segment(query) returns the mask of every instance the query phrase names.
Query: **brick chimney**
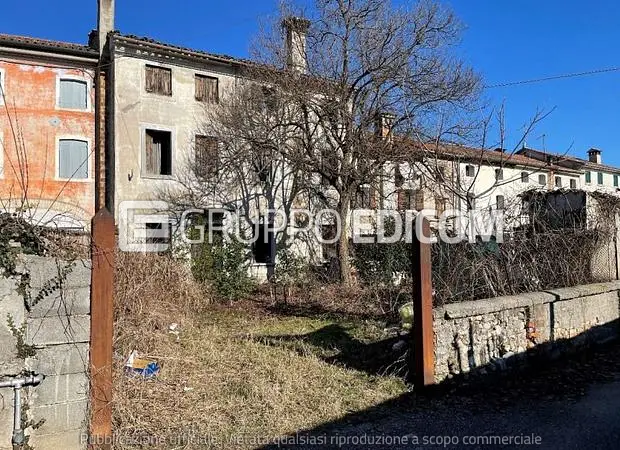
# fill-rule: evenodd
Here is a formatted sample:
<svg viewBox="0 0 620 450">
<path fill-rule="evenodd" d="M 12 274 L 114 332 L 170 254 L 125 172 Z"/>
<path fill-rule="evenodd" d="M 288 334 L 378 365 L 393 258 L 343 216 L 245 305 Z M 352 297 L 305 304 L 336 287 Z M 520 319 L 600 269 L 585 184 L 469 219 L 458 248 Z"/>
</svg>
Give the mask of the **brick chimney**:
<svg viewBox="0 0 620 450">
<path fill-rule="evenodd" d="M 97 40 L 97 47 L 100 55 L 102 54 L 106 43 L 108 34 L 112 31 L 114 31 L 115 5 L 115 0 L 98 0 L 98 17 Z"/>
<path fill-rule="evenodd" d="M 600 150 L 596 148 L 592 148 L 586 153 L 588 153 L 588 157 L 589 161 L 594 163 L 601 164 L 602 162 L 601 154 L 601 150 Z"/>
<path fill-rule="evenodd" d="M 285 43 L 287 63 L 287 68 L 294 71 L 302 73 L 307 73 L 308 68 L 306 48 L 306 44 L 307 32 L 310 26 L 310 21 L 300 17 L 287 17 L 282 21 L 282 25 L 286 32 Z"/>
<path fill-rule="evenodd" d="M 388 138 L 391 139 L 392 137 L 392 130 L 394 125 L 395 115 L 387 112 L 382 112 L 377 115 L 375 128 L 378 136 L 384 139 Z"/>
</svg>

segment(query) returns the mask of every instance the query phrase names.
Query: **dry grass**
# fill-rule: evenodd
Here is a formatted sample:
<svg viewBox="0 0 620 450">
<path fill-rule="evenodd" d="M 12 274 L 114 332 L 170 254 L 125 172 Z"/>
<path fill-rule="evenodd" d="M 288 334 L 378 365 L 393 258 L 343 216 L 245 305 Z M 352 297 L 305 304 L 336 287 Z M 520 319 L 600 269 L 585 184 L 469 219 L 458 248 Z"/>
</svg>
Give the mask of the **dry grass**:
<svg viewBox="0 0 620 450">
<path fill-rule="evenodd" d="M 306 335 L 334 323 L 326 319 L 311 319 L 299 317 L 284 317 L 226 309 L 209 303 L 187 277 L 179 263 L 155 256 L 120 255 L 117 279 L 117 298 L 115 351 L 118 357 L 115 372 L 114 418 L 116 435 L 125 439 L 115 448 L 140 448 L 139 438 L 146 437 L 150 445 L 155 437 L 160 448 L 251 448 L 257 446 L 257 440 L 281 435 L 336 419 L 350 412 L 362 410 L 402 393 L 406 388 L 398 378 L 371 376 L 361 372 L 326 363 L 311 344 L 301 344 L 294 348 L 264 343 L 263 336 Z M 126 376 L 122 371 L 123 359 L 133 348 L 160 361 L 163 370 L 155 380 L 144 380 Z M 180 323 L 180 337 L 167 332 L 171 323 Z M 364 323 L 355 332 L 369 334 L 368 328 L 377 331 L 373 324 Z M 193 442 L 174 442 L 179 435 L 193 436 Z M 246 439 L 244 445 L 237 440 L 240 436 Z"/>
</svg>

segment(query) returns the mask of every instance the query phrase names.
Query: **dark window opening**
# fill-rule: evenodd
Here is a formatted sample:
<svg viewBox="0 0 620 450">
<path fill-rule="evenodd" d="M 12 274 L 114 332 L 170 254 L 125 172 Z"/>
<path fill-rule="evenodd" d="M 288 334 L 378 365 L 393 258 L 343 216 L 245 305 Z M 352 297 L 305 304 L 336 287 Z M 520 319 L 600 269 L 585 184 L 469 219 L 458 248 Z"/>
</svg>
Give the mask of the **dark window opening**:
<svg viewBox="0 0 620 450">
<path fill-rule="evenodd" d="M 558 188 L 562 187 L 562 178 L 558 176 L 556 177 L 555 178 L 555 187 L 559 187 Z"/>
<path fill-rule="evenodd" d="M 502 181 L 504 178 L 503 173 L 503 169 L 495 169 L 495 179 L 498 181 Z"/>
<path fill-rule="evenodd" d="M 467 165 L 466 168 L 466 176 L 469 177 L 474 177 L 475 175 L 475 169 L 473 165 Z"/>
<path fill-rule="evenodd" d="M 529 176 L 528 172 L 521 172 L 521 182 L 524 183 L 529 183 Z"/>
<path fill-rule="evenodd" d="M 145 240 L 146 244 L 169 244 L 171 240 L 172 232 L 172 228 L 170 223 L 155 222 L 157 223 L 145 223 L 146 234 L 146 238 Z"/>
<path fill-rule="evenodd" d="M 144 171 L 146 175 L 172 175 L 172 157 L 171 132 L 167 131 L 153 130 L 145 130 L 145 158 Z"/>
<path fill-rule="evenodd" d="M 255 228 L 254 232 L 259 234 L 253 246 L 253 255 L 256 263 L 269 264 L 275 263 L 275 256 L 274 252 L 275 248 L 274 241 L 275 238 L 273 229 L 265 229 L 265 224 L 262 223 L 258 225 L 258 230 Z M 267 228 L 273 228 L 272 226 Z"/>
<path fill-rule="evenodd" d="M 572 189 L 576 189 L 577 187 L 577 183 L 575 179 L 571 179 L 570 182 L 570 188 Z"/>
</svg>

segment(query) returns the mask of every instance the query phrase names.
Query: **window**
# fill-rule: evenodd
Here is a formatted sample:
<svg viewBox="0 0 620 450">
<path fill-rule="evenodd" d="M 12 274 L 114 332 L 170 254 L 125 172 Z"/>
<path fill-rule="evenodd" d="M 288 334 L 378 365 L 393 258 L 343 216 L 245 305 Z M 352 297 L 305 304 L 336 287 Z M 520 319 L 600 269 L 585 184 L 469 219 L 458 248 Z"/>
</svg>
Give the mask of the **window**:
<svg viewBox="0 0 620 450">
<path fill-rule="evenodd" d="M 358 190 L 355 197 L 354 202 L 354 208 L 359 209 L 373 209 L 376 205 L 375 197 L 375 193 L 373 188 L 369 186 L 361 186 Z"/>
<path fill-rule="evenodd" d="M 543 186 L 546 185 L 546 175 L 542 174 L 541 173 L 538 177 L 538 183 Z"/>
<path fill-rule="evenodd" d="M 210 77 L 202 75 L 196 74 L 195 77 L 195 100 L 202 102 L 215 104 L 219 102 L 219 90 L 218 88 L 219 82 L 217 78 Z"/>
<path fill-rule="evenodd" d="M 171 132 L 165 131 L 146 129 L 145 134 L 144 167 L 143 173 L 146 175 L 164 176 L 172 174 L 172 155 Z"/>
<path fill-rule="evenodd" d="M 4 105 L 4 99 L 6 95 L 5 78 L 5 76 L 4 69 L 0 68 L 0 105 Z"/>
<path fill-rule="evenodd" d="M 88 142 L 80 140 L 68 139 L 60 139 L 58 149 L 58 178 L 65 179 L 79 180 L 88 178 Z"/>
<path fill-rule="evenodd" d="M 58 107 L 64 109 L 87 110 L 89 106 L 88 97 L 88 83 L 82 80 L 68 79 L 64 79 L 60 78 L 58 86 L 59 91 L 58 94 Z"/>
<path fill-rule="evenodd" d="M 4 144 L 3 133 L 0 129 L 0 179 L 4 174 L 4 151 L 5 153 Z"/>
<path fill-rule="evenodd" d="M 172 232 L 171 227 L 172 227 L 171 223 L 154 222 L 152 223 L 146 223 L 145 226 L 146 231 L 146 235 L 145 244 L 166 244 L 170 243 Z"/>
<path fill-rule="evenodd" d="M 604 184 L 603 183 L 603 178 L 604 174 L 602 172 L 598 172 L 597 177 L 597 183 L 600 185 Z"/>
<path fill-rule="evenodd" d="M 572 189 L 576 189 L 577 187 L 577 183 L 575 179 L 570 179 L 570 188 Z"/>
<path fill-rule="evenodd" d="M 253 253 L 255 262 L 265 264 L 275 263 L 275 256 L 274 252 L 275 248 L 274 241 L 274 235 L 273 226 L 266 228 L 264 222 L 256 225 L 254 230 L 258 235 L 256 240 L 253 245 Z M 255 230 L 257 226 L 259 230 Z"/>
<path fill-rule="evenodd" d="M 217 175 L 219 168 L 219 161 L 218 142 L 216 138 L 208 136 L 196 135 L 195 138 L 195 172 L 198 177 L 208 177 Z"/>
<path fill-rule="evenodd" d="M 420 211 L 424 209 L 424 202 L 425 202 L 423 190 L 419 189 L 418 189 L 414 191 L 415 210 Z"/>
<path fill-rule="evenodd" d="M 171 69 L 147 65 L 145 68 L 145 88 L 146 92 L 161 95 L 172 96 L 172 71 Z"/>
<path fill-rule="evenodd" d="M 555 179 L 555 187 L 560 188 L 562 187 L 562 178 L 560 176 L 556 176 Z"/>
<path fill-rule="evenodd" d="M 413 198 L 414 194 L 413 195 L 413 190 L 409 189 L 400 189 L 397 193 L 397 209 L 400 211 L 404 211 L 412 209 Z"/>
<path fill-rule="evenodd" d="M 529 183 L 529 176 L 528 172 L 521 172 L 521 182 L 524 183 Z"/>
<path fill-rule="evenodd" d="M 474 177 L 475 175 L 475 169 L 473 165 L 467 165 L 465 169 L 466 175 L 468 177 Z"/>
<path fill-rule="evenodd" d="M 400 167 L 397 163 L 394 168 L 395 172 L 394 178 L 394 182 L 396 187 L 401 187 L 404 183 L 405 179 L 400 170 Z"/>
<path fill-rule="evenodd" d="M 435 208 L 437 217 L 441 216 L 445 211 L 446 209 L 446 199 L 442 197 L 435 197 Z"/>
<path fill-rule="evenodd" d="M 495 169 L 495 177 L 496 181 L 500 181 L 504 179 L 503 173 L 503 169 Z"/>
<path fill-rule="evenodd" d="M 504 210 L 505 208 L 505 199 L 503 195 L 500 195 L 496 196 L 496 209 L 500 210 Z"/>
<path fill-rule="evenodd" d="M 585 173 L 585 182 L 588 184 L 592 183 L 591 182 L 591 172 L 587 171 Z"/>
<path fill-rule="evenodd" d="M 618 175 L 614 175 L 613 178 L 613 183 L 614 187 L 618 187 L 619 185 L 619 177 Z"/>
</svg>

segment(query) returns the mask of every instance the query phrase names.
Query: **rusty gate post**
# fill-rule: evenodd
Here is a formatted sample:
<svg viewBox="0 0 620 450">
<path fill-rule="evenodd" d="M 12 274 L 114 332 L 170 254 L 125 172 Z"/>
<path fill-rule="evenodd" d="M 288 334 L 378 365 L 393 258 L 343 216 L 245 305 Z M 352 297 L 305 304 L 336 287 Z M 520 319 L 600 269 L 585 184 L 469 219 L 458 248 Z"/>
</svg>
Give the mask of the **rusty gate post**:
<svg viewBox="0 0 620 450">
<path fill-rule="evenodd" d="M 91 258 L 92 262 L 91 284 L 90 377 L 90 444 L 89 449 L 110 449 L 112 442 L 112 356 L 113 326 L 113 309 L 115 230 L 114 218 L 108 210 L 104 208 L 99 210 L 92 220 Z"/>
<path fill-rule="evenodd" d="M 431 264 L 431 245 L 428 241 L 431 235 L 429 221 L 424 217 L 419 215 L 415 223 L 412 242 L 412 256 L 413 308 L 414 309 L 413 326 L 411 332 L 411 346 L 409 367 L 410 371 L 410 378 L 417 390 L 434 384 L 434 367 L 435 363 L 434 346 L 433 311 Z M 427 239 L 421 241 L 417 233 Z"/>
</svg>

